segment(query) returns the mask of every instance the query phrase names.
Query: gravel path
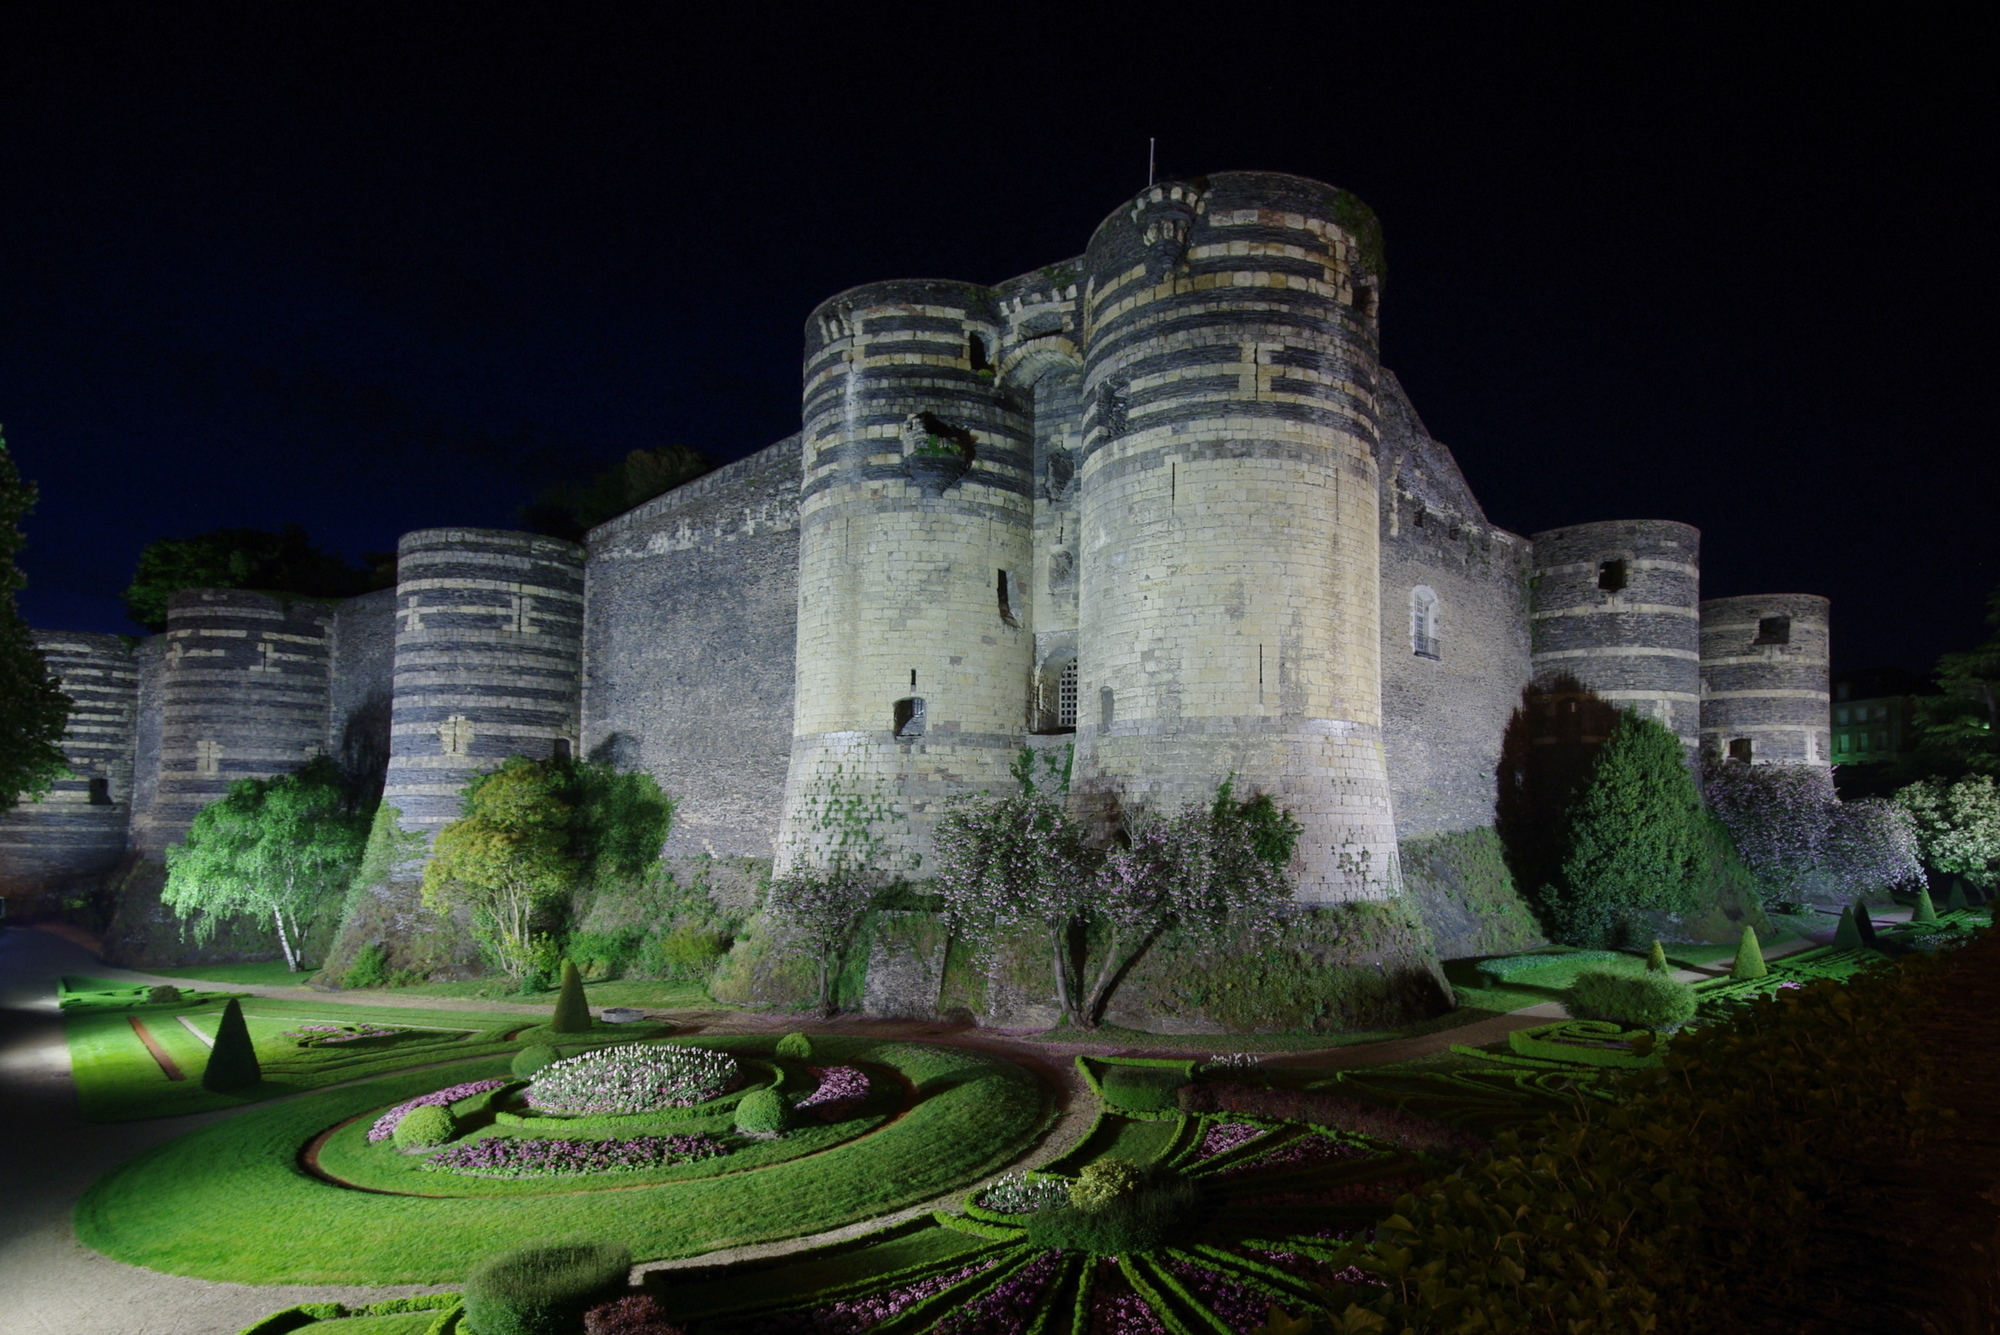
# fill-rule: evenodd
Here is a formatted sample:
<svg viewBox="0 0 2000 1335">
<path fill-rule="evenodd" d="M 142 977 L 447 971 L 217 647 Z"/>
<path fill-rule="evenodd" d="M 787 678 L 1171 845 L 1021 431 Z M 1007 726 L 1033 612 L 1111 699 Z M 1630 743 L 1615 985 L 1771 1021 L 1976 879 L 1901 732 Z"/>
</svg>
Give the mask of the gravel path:
<svg viewBox="0 0 2000 1335">
<path fill-rule="evenodd" d="M 272 1310 L 305 1301 L 361 1302 L 438 1290 L 441 1286 L 334 1287 L 238 1285 L 167 1275 L 115 1262 L 78 1244 L 69 1221 L 75 1202 L 98 1176 L 144 1150 L 233 1113 L 223 1112 L 131 1123 L 95 1124 L 79 1120 L 55 995 L 59 975 L 74 974 L 133 982 L 171 981 L 206 990 L 221 984 L 134 972 L 102 964 L 75 933 L 11 927 L 0 930 L 0 1127 L 36 1129 L 32 1140 L 16 1137 L 0 1158 L 0 1335 L 230 1335 Z M 1087 1129 L 1093 1112 L 1070 1059 L 1103 1045 L 1058 1043 L 945 1024 L 844 1019 L 823 1027 L 833 1031 L 961 1044 L 1017 1060 L 1037 1071 L 1057 1090 L 1058 1120 L 1036 1148 L 1010 1168 L 1035 1167 L 1060 1157 Z M 1372 1065 L 1440 1052 L 1455 1043 L 1479 1045 L 1564 1014 L 1559 1004 L 1546 1003 L 1456 1028 L 1404 1039 L 1270 1055 L 1268 1065 L 1321 1067 Z M 858 1235 L 960 1199 L 963 1189 L 889 1216 L 806 1238 L 732 1249 L 642 1268 L 668 1269 L 776 1255 Z M 682 1032 L 767 1032 L 796 1026 L 796 1017 L 718 1010 L 672 1013 Z M 546 1018 L 550 1005 L 472 999 L 401 997 L 372 992 L 354 999 L 367 1005 L 496 1012 Z M 304 987 L 245 986 L 229 989 L 277 999 L 340 1003 L 344 995 Z M 1681 971 L 1689 981 L 1714 973 Z"/>
</svg>

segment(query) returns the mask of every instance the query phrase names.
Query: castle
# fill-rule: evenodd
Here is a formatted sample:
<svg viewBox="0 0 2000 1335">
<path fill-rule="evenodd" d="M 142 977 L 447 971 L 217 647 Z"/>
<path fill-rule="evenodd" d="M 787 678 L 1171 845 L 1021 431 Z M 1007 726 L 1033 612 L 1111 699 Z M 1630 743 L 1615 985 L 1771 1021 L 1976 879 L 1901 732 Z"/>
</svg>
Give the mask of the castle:
<svg viewBox="0 0 2000 1335">
<path fill-rule="evenodd" d="M 401 539 L 397 587 L 334 604 L 215 589 L 175 595 L 165 632 L 132 645 L 118 636 L 38 632 L 37 641 L 76 702 L 65 745 L 75 775 L 0 819 L 0 884 L 16 896 L 58 890 L 136 856 L 154 861 L 234 779 L 284 772 L 323 752 L 386 769 L 385 797 L 409 830 L 433 831 L 456 816 L 462 785 L 507 756 L 585 753 L 653 773 L 679 804 L 668 856 L 771 860 L 780 870 L 850 855 L 921 878 L 940 804 L 957 793 L 1007 790 L 1021 749 L 1073 746 L 1073 803 L 1096 818 L 1208 796 L 1231 773 L 1240 792 L 1269 791 L 1302 821 L 1297 896 L 1318 903 L 1396 895 L 1400 840 L 1492 825 L 1501 738 L 1531 683 L 1569 683 L 1659 719 L 1690 745 L 1756 762 L 1828 764 L 1827 602 L 1804 594 L 1700 600 L 1698 532 L 1674 521 L 1592 522 L 1522 538 L 1494 526 L 1376 353 L 1383 266 L 1377 221 L 1350 193 L 1280 173 L 1233 173 L 1151 186 L 1100 224 L 1082 255 L 995 286 L 928 280 L 877 282 L 830 297 L 807 320 L 801 431 L 597 527 L 581 545 L 520 532 L 432 528 Z"/>
</svg>

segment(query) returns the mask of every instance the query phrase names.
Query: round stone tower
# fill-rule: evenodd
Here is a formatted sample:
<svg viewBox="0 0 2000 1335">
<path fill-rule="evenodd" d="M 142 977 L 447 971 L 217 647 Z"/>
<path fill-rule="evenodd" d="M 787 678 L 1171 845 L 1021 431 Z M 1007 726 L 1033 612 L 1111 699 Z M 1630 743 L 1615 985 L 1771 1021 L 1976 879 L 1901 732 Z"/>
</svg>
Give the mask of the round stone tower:
<svg viewBox="0 0 2000 1335">
<path fill-rule="evenodd" d="M 402 829 L 429 834 L 462 815 L 461 793 L 468 780 L 516 755 L 538 760 L 569 754 L 577 736 L 580 692 L 584 551 L 575 543 L 521 532 L 450 528 L 412 531 L 399 542 L 390 757 L 382 802 L 398 810 Z"/>
<path fill-rule="evenodd" d="M 1011 787 L 1008 770 L 1026 734 L 1034 648 L 1031 621 L 1033 436 L 1024 396 L 996 385 L 993 363 L 1001 331 L 996 294 L 986 287 L 946 281 L 897 281 L 855 288 L 820 305 L 806 325 L 794 740 L 777 858 L 780 870 L 846 859 L 890 872 L 920 868 L 941 799 L 960 792 Z"/>
<path fill-rule="evenodd" d="M 1086 253 L 1083 456 L 1080 475 L 1079 697 L 1075 783 L 1079 808 L 1103 815 L 1206 799 L 1233 773 L 1239 795 L 1268 792 L 1303 823 L 1297 895 L 1308 903 L 1386 896 L 1399 888 L 1397 849 L 1381 734 L 1377 442 L 1379 230 L 1371 212 L 1352 195 L 1312 180 L 1270 173 L 1234 173 L 1151 187 L 1111 215 L 1096 231 Z"/>
<path fill-rule="evenodd" d="M 26 801 L 0 815 L 0 891 L 24 895 L 57 889 L 69 881 L 108 871 L 123 854 L 131 805 L 136 715 L 137 671 L 130 648 L 117 635 L 34 631 L 31 638 L 72 703 L 61 747 L 71 774 L 58 779 L 40 802 Z"/>
<path fill-rule="evenodd" d="M 1704 600 L 1700 605 L 1701 745 L 1706 753 L 1758 763 L 1831 764 L 1829 705 L 1829 600 L 1814 595 L 1778 594 Z"/>
<path fill-rule="evenodd" d="M 182 840 L 199 809 L 225 794 L 231 782 L 292 773 L 324 750 L 328 728 L 332 607 L 322 603 L 243 590 L 188 590 L 170 596 L 161 681 L 159 774 L 155 798 L 134 821 L 133 840 L 136 849 L 157 860 L 167 845 Z"/>
<path fill-rule="evenodd" d="M 1571 682 L 1612 705 L 1656 718 L 1693 749 L 1701 729 L 1701 635 L 1699 607 L 1699 531 L 1672 521 L 1614 521 L 1571 526 L 1534 535 L 1531 610 L 1532 672 L 1539 691 L 1560 691 Z"/>
</svg>

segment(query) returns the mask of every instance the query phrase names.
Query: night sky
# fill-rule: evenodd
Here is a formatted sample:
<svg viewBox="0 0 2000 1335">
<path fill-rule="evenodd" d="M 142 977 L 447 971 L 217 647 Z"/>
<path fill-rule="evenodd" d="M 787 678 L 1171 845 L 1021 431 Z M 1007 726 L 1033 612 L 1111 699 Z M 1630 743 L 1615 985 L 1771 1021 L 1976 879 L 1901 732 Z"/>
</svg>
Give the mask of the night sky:
<svg viewBox="0 0 2000 1335">
<path fill-rule="evenodd" d="M 517 524 L 516 510 L 549 480 L 585 476 L 633 449 L 680 442 L 727 461 L 796 430 L 801 326 L 819 300 L 856 283 L 908 275 L 993 282 L 1079 253 L 1099 220 L 1145 185 L 1149 135 L 1164 177 L 1244 168 L 1293 172 L 1352 188 L 1378 211 L 1388 239 L 1382 352 L 1497 524 L 1521 533 L 1589 520 L 1668 517 L 1703 529 L 1706 596 L 1811 591 L 1834 599 L 1835 669 L 1929 666 L 1984 636 L 1984 596 L 2000 579 L 2000 466 L 1989 402 L 1995 377 L 1995 53 L 1988 14 L 1970 7 L 1796 8 L 1238 5 L 1129 7 L 1129 22 L 1079 18 L 1096 7 L 930 6 L 894 20 L 864 6 L 729 6 L 741 19 L 690 27 L 673 7 L 454 8 L 442 5 L 89 6 L 10 4 L 0 19 L 0 424 L 43 501 L 29 523 L 23 612 L 37 626 L 131 632 L 117 597 L 144 542 L 216 528 L 303 524 L 320 544 L 356 557 L 420 526 Z"/>
</svg>

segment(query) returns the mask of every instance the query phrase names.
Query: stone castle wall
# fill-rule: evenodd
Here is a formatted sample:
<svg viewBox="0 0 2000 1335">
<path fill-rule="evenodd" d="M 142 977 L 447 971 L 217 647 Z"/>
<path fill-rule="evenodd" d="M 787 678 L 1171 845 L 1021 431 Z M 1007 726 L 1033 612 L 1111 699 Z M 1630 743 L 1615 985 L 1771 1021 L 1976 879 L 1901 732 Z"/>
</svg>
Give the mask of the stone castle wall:
<svg viewBox="0 0 2000 1335">
<path fill-rule="evenodd" d="M 138 669 L 130 646 L 116 635 L 37 631 L 32 639 L 72 703 L 61 744 L 69 769 L 39 801 L 25 802 L 0 814 L 0 894 L 30 896 L 61 892 L 78 878 L 103 873 L 115 865 L 123 853 L 132 804 L 134 734 L 137 722 Z"/>
<path fill-rule="evenodd" d="M 669 856 L 770 857 L 777 835 L 792 741 L 794 661 L 798 601 L 800 444 L 795 435 L 683 486 L 589 533 L 583 652 L 582 745 L 589 756 L 651 774 L 678 803 L 668 850 Z"/>
<path fill-rule="evenodd" d="M 1756 595 L 1702 601 L 1700 605 L 1701 663 L 1701 743 L 1705 751 L 1722 756 L 1737 755 L 1754 763 L 1830 764 L 1829 605 L 1825 598 L 1809 595 Z"/>
</svg>

